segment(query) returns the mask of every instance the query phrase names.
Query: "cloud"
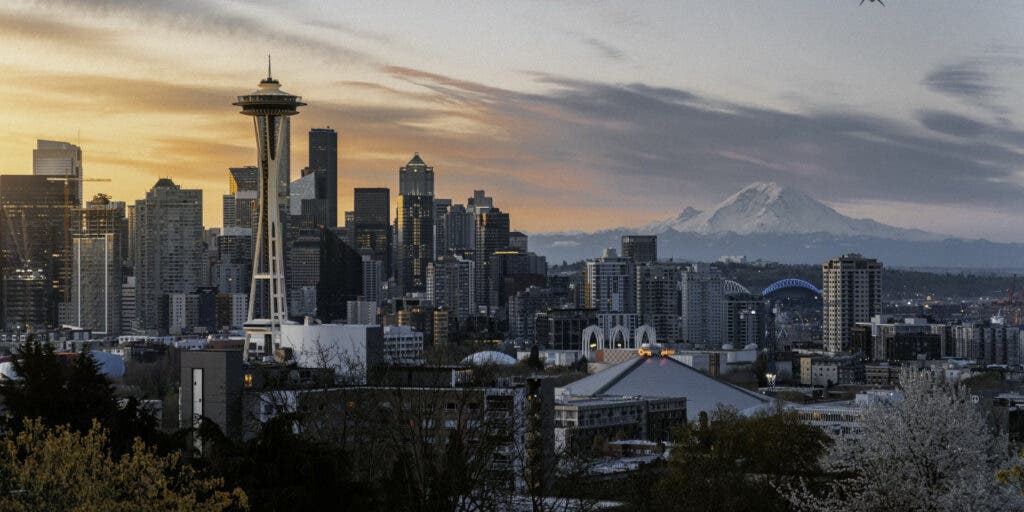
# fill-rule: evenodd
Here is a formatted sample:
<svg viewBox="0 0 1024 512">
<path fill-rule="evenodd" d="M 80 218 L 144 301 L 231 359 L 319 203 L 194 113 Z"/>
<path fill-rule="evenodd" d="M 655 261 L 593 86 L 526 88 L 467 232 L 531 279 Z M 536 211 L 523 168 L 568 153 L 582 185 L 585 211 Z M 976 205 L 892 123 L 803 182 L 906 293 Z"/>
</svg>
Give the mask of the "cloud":
<svg viewBox="0 0 1024 512">
<path fill-rule="evenodd" d="M 595 38 L 589 37 L 582 40 L 585 44 L 595 49 L 603 56 L 614 61 L 624 61 L 626 58 L 624 51 L 615 46 Z"/>
<path fill-rule="evenodd" d="M 821 199 L 850 201 L 860 199 L 906 200 L 930 204 L 975 201 L 1017 209 L 1022 188 L 1016 173 L 1024 164 L 1013 130 L 1003 130 L 998 141 L 971 138 L 993 128 L 965 118 L 936 112 L 924 113 L 922 123 L 941 133 L 923 134 L 912 125 L 840 109 L 795 113 L 717 101 L 681 89 L 652 87 L 642 84 L 610 84 L 546 77 L 541 80 L 556 87 L 546 93 L 515 93 L 417 70 L 391 68 L 397 76 L 410 77 L 431 92 L 483 107 L 480 117 L 500 129 L 502 135 L 469 154 L 478 169 L 497 168 L 506 174 L 530 173 L 534 165 L 557 170 L 562 181 L 575 184 L 577 195 L 568 189 L 563 196 L 581 205 L 604 201 L 612 208 L 638 200 L 648 204 L 677 201 L 679 197 L 722 196 L 754 180 L 770 180 L 797 185 Z M 509 158 L 489 159 L 486 152 L 494 153 Z"/>
<path fill-rule="evenodd" d="M 943 65 L 929 73 L 924 80 L 924 85 L 934 91 L 961 99 L 976 101 L 989 99 L 995 95 L 997 89 L 991 85 L 992 74 L 984 69 L 981 61 L 967 61 L 958 63 Z"/>
<path fill-rule="evenodd" d="M 185 37 L 189 34 L 203 33 L 246 40 L 257 38 L 260 43 L 272 43 L 278 46 L 301 50 L 329 61 L 372 63 L 377 60 L 364 52 L 338 42 L 336 37 L 315 37 L 306 30 L 307 24 L 299 24 L 296 29 L 285 23 L 276 23 L 283 19 L 280 13 L 258 6 L 243 6 L 203 0 L 183 0 L 173 1 L 151 0 L 134 0 L 126 2 L 115 0 L 37 0 L 38 5 L 55 8 L 54 15 L 63 15 L 69 12 L 88 14 L 114 20 L 129 18 L 148 25 L 157 25 L 171 29 Z M 370 35 L 361 31 L 345 31 L 343 26 L 338 24 L 320 24 L 322 28 L 364 39 Z"/>
</svg>

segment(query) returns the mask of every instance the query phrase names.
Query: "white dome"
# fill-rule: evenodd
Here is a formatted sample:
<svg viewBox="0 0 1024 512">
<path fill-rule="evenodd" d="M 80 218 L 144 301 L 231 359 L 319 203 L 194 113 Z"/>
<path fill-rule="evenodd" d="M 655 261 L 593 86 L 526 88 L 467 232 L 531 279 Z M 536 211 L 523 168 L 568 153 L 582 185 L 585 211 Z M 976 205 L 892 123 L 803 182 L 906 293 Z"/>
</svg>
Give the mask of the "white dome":
<svg viewBox="0 0 1024 512">
<path fill-rule="evenodd" d="M 755 343 L 750 343 L 744 346 L 744 350 L 758 349 L 758 345 Z"/>
<path fill-rule="evenodd" d="M 114 381 L 118 381 L 122 379 L 125 373 L 125 364 L 122 358 L 116 355 L 107 352 L 91 351 L 92 356 L 96 362 L 98 367 L 99 373 Z M 0 365 L 0 376 L 15 381 L 18 377 L 12 362 L 2 362 Z"/>
<path fill-rule="evenodd" d="M 495 351 L 482 351 L 470 355 L 463 359 L 462 363 L 476 366 L 491 365 L 498 365 L 505 366 L 517 364 L 516 359 L 506 354 Z"/>
<path fill-rule="evenodd" d="M 14 369 L 14 366 L 12 362 L 2 362 L 0 365 L 0 377 L 11 380 L 17 380 L 17 375 Z"/>
</svg>

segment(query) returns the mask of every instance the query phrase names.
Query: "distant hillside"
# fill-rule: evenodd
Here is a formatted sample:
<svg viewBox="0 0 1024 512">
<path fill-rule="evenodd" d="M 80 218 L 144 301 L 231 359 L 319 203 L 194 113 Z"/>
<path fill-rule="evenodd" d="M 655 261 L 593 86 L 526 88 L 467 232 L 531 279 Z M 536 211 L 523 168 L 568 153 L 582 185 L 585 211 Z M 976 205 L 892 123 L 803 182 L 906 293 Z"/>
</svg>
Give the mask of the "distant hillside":
<svg viewBox="0 0 1024 512">
<path fill-rule="evenodd" d="M 1011 276 L 962 272 L 929 272 L 900 269 L 884 268 L 882 277 L 885 300 L 905 299 L 930 295 L 937 299 L 975 299 L 979 297 L 1004 297 L 1010 284 Z M 769 264 L 764 266 L 747 264 L 726 264 L 716 263 L 726 278 L 741 283 L 753 292 L 757 293 L 776 281 L 786 278 L 799 278 L 820 287 L 822 283 L 821 269 L 819 265 L 794 264 Z M 582 271 L 582 262 L 552 267 L 552 272 L 575 271 Z M 1024 282 L 1019 280 L 1018 287 L 1024 286 Z"/>
</svg>

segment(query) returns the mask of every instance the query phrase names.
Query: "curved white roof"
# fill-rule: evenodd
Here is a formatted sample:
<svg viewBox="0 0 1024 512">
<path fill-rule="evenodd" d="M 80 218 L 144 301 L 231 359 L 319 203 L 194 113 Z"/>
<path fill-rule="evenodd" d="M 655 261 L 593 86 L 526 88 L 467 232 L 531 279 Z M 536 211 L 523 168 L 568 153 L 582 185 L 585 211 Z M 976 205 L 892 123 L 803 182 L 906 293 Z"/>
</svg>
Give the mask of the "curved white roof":
<svg viewBox="0 0 1024 512">
<path fill-rule="evenodd" d="M 100 374 L 106 375 L 109 379 L 117 381 L 122 379 L 125 373 L 125 364 L 123 359 L 119 356 L 107 352 L 91 351 L 91 354 L 97 363 Z M 0 376 L 7 379 L 14 380 L 18 379 L 18 376 L 14 369 L 14 364 L 11 362 L 4 362 L 0 364 Z"/>
<path fill-rule="evenodd" d="M 463 359 L 462 363 L 476 366 L 491 365 L 498 365 L 505 366 L 518 364 L 516 359 L 506 354 L 495 351 L 482 351 L 470 355 Z"/>
</svg>

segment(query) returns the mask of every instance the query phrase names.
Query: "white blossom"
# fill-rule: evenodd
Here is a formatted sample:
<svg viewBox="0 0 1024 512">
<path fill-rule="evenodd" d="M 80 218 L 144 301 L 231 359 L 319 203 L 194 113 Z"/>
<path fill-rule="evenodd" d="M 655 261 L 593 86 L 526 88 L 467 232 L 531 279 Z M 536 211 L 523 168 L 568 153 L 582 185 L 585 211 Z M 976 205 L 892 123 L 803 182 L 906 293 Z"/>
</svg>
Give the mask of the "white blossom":
<svg viewBox="0 0 1024 512">
<path fill-rule="evenodd" d="M 835 477 L 824 493 L 808 489 L 808 483 L 789 492 L 792 503 L 801 510 L 866 512 L 882 510 L 917 511 L 996 511 L 1024 509 L 1024 501 L 1007 486 L 998 484 L 995 477 L 997 469 L 1007 460 L 1006 439 L 993 432 L 982 414 L 971 401 L 969 391 L 961 384 L 949 384 L 933 373 L 904 370 L 900 377 L 900 385 L 904 393 L 904 400 L 871 404 L 864 412 L 860 435 L 840 437 L 826 455 L 824 468 Z"/>
</svg>

